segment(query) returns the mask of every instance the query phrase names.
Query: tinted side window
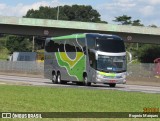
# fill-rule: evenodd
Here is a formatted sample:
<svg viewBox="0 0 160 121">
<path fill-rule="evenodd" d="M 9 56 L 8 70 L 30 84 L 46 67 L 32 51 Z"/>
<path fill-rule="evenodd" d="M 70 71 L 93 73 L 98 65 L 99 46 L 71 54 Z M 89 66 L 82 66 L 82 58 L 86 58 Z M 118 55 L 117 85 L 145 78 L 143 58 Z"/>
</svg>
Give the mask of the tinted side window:
<svg viewBox="0 0 160 121">
<path fill-rule="evenodd" d="M 56 42 L 52 40 L 45 40 L 47 41 L 45 47 L 45 51 L 50 52 L 57 52 L 58 50 L 59 44 L 58 43 L 54 43 Z"/>
<path fill-rule="evenodd" d="M 65 43 L 65 48 L 67 52 L 75 52 L 76 50 L 75 43 L 74 45 L 74 40 L 70 39 L 68 40 L 66 40 Z"/>
<path fill-rule="evenodd" d="M 82 48 L 84 52 L 85 47 L 84 49 L 85 45 L 85 40 L 83 39 L 77 39 L 77 42 L 75 38 L 74 39 L 69 39 L 65 41 L 66 40 L 62 41 L 65 43 L 65 48 L 67 52 L 77 52 L 75 51 L 80 52 L 82 52 Z"/>
<path fill-rule="evenodd" d="M 93 38 L 87 38 L 87 45 L 89 49 L 95 49 L 95 44 L 96 46 L 95 42 L 95 39 Z"/>
<path fill-rule="evenodd" d="M 95 53 L 90 51 L 88 52 L 89 56 L 89 60 L 90 66 L 95 69 L 96 69 L 96 60 Z"/>
<path fill-rule="evenodd" d="M 46 52 L 58 52 L 58 48 L 60 52 L 64 52 L 66 49 L 66 52 L 77 52 L 75 51 L 80 52 L 82 52 L 82 47 L 84 52 L 85 50 L 85 40 L 84 38 L 78 39 L 76 42 L 75 37 L 74 39 L 58 40 L 53 40 L 55 41 L 51 40 L 46 40 L 45 49 Z"/>
</svg>

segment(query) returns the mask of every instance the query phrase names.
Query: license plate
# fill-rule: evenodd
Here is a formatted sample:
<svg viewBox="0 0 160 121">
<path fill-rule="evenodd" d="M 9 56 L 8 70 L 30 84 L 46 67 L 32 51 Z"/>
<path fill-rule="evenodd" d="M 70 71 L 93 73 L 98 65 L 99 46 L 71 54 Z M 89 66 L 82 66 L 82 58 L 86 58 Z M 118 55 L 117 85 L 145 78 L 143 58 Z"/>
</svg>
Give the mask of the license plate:
<svg viewBox="0 0 160 121">
<path fill-rule="evenodd" d="M 116 83 L 116 80 L 110 80 L 109 83 Z"/>
</svg>

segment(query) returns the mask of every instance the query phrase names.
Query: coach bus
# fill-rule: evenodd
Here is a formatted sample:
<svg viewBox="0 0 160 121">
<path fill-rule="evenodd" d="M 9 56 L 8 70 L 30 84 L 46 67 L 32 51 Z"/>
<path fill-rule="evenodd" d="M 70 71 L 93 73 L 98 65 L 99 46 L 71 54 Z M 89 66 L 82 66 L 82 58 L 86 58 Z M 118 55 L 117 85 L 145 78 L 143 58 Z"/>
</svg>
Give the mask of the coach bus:
<svg viewBox="0 0 160 121">
<path fill-rule="evenodd" d="M 115 87 L 117 83 L 118 84 L 125 84 L 126 82 L 126 54 L 124 42 L 119 36 L 107 34 L 87 33 L 83 33 L 85 34 L 76 34 L 64 36 L 47 38 L 46 40 L 45 47 L 44 73 L 45 78 L 51 79 L 53 83 L 59 83 L 63 84 L 68 82 L 72 82 L 89 86 L 93 83 L 95 84 L 98 83 L 107 84 L 111 87 Z"/>
</svg>

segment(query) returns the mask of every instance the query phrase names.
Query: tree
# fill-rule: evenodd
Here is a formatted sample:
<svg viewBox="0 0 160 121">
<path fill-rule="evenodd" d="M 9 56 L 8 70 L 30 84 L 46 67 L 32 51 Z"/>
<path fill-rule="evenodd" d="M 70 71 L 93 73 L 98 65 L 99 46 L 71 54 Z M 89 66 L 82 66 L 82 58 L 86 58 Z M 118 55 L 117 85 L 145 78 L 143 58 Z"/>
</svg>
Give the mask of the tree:
<svg viewBox="0 0 160 121">
<path fill-rule="evenodd" d="M 139 26 L 145 26 L 139 22 L 142 22 L 138 19 L 136 20 L 132 20 L 132 17 L 131 16 L 123 15 L 121 16 L 115 17 L 115 20 L 112 21 L 121 23 L 121 25 L 126 25 Z"/>
<path fill-rule="evenodd" d="M 132 26 L 143 26 L 145 25 L 141 24 L 141 22 L 138 18 L 137 20 L 133 20 L 132 22 Z"/>
<path fill-rule="evenodd" d="M 151 25 L 148 26 L 150 27 L 157 28 L 157 26 L 153 24 Z"/>
<path fill-rule="evenodd" d="M 59 6 L 59 20 L 77 21 L 88 22 L 107 23 L 108 22 L 102 21 L 101 21 L 99 12 L 96 11 L 98 10 L 93 9 L 92 6 L 78 5 L 73 5 L 71 6 L 66 5 L 62 6 Z M 56 20 L 57 18 L 57 13 L 58 7 L 53 7 L 55 8 L 44 6 L 46 7 L 41 6 L 40 8 L 39 6 L 39 10 L 32 10 L 34 9 L 29 10 L 25 16 L 23 17 L 32 18 L 36 18 L 47 19 L 51 19 Z"/>
<path fill-rule="evenodd" d="M 122 16 L 115 17 L 115 20 L 112 20 L 115 22 L 119 22 L 123 25 L 131 25 L 132 24 L 131 17 L 126 15 L 122 15 Z"/>
<path fill-rule="evenodd" d="M 1 37 L 0 40 L 0 50 L 4 49 L 6 45 L 6 38 L 5 37 Z"/>
<path fill-rule="evenodd" d="M 138 60 L 139 58 L 140 62 L 145 63 L 153 63 L 153 62 L 155 59 L 160 57 L 160 45 L 155 45 L 145 44 L 143 47 L 138 50 L 139 55 L 138 56 Z"/>
<path fill-rule="evenodd" d="M 27 52 L 32 50 L 32 43 L 28 37 L 20 36 L 11 35 L 7 36 L 6 46 L 7 48 L 10 52 L 11 53 L 15 52 L 13 51 L 23 52 Z"/>
<path fill-rule="evenodd" d="M 56 19 L 56 15 L 57 9 L 55 8 L 56 9 L 49 7 L 45 6 L 47 7 L 40 6 L 39 9 L 40 10 L 35 10 L 31 9 L 27 11 L 26 15 L 23 17 L 30 18 L 35 18 L 50 19 Z"/>
</svg>

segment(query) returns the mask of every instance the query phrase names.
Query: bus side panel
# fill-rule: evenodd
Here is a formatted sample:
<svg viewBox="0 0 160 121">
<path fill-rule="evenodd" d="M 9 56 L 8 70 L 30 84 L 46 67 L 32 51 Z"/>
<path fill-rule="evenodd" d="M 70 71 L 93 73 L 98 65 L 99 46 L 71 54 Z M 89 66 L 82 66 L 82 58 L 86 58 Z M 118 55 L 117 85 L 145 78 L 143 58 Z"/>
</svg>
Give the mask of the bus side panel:
<svg viewBox="0 0 160 121">
<path fill-rule="evenodd" d="M 50 53 L 46 52 L 45 51 L 45 55 L 44 66 L 44 77 L 48 79 L 52 79 L 52 71 L 57 69 L 55 67 L 54 65 L 55 61 L 56 61 L 54 57 L 54 52 L 48 52 Z"/>
<path fill-rule="evenodd" d="M 61 73 L 61 77 L 63 80 L 67 80 L 65 79 L 72 81 L 82 81 L 83 79 L 83 74 L 85 67 L 84 62 L 85 64 L 85 57 L 84 55 L 81 57 L 75 62 L 71 61 L 67 59 L 65 59 L 65 53 L 62 52 L 58 53 L 57 51 L 56 56 L 58 62 L 59 68 L 59 69 Z"/>
<path fill-rule="evenodd" d="M 48 48 L 48 44 L 50 41 L 50 39 L 46 39 L 45 44 L 45 46 L 44 50 L 45 48 L 44 57 L 44 77 L 48 79 L 51 79 L 51 75 L 50 72 L 51 68 L 50 70 L 49 57 L 49 53 L 46 51 L 50 50 Z"/>
<path fill-rule="evenodd" d="M 96 82 L 96 72 L 97 72 L 95 68 L 96 65 L 91 65 L 97 63 L 93 61 L 96 59 L 91 58 L 91 54 L 89 52 L 88 55 L 86 59 L 86 64 L 87 62 L 86 66 L 87 64 L 86 70 L 88 78 L 88 81 L 94 83 Z"/>
<path fill-rule="evenodd" d="M 69 80 L 70 78 L 67 72 L 66 68 L 62 67 L 61 67 L 59 63 L 61 59 L 56 57 L 56 54 L 59 52 L 51 52 L 47 53 L 46 51 L 45 56 L 46 60 L 45 58 L 44 74 L 45 78 L 52 79 L 52 73 L 55 72 L 56 76 L 58 71 L 59 73 L 60 71 L 61 75 L 62 80 Z M 76 78 L 72 79 L 72 80 L 76 80 L 74 79 Z"/>
<path fill-rule="evenodd" d="M 86 70 L 88 78 L 88 81 L 91 82 L 95 82 L 96 80 L 96 55 L 94 49 L 95 51 L 95 43 L 96 45 L 95 41 L 95 37 L 93 36 L 87 35 L 86 40 L 86 46 L 87 44 L 86 48 L 87 52 L 86 61 L 87 65 L 86 63 Z"/>
<path fill-rule="evenodd" d="M 55 53 L 59 67 L 60 70 L 62 74 L 61 73 L 61 77 L 62 79 L 66 79 L 66 78 L 71 81 L 83 81 L 83 73 L 86 69 L 86 57 L 84 53 L 85 41 L 84 37 L 83 39 L 77 39 L 67 40 L 63 41 L 64 51 L 62 47 L 59 51 Z M 61 44 L 62 46 L 62 41 Z"/>
</svg>

